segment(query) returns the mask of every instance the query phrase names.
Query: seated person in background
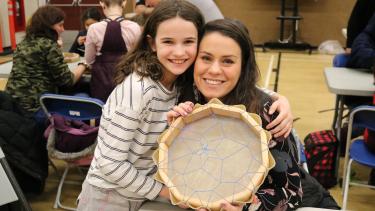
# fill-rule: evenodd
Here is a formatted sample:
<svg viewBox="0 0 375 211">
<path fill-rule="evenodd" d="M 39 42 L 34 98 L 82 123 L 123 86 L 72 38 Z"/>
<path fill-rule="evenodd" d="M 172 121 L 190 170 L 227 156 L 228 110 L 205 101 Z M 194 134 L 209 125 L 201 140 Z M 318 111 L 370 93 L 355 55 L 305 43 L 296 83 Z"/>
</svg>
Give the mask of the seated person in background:
<svg viewBox="0 0 375 211">
<path fill-rule="evenodd" d="M 369 21 L 365 29 L 355 38 L 353 43 L 351 52 L 347 65 L 347 67 L 356 68 L 360 68 L 371 69 L 374 63 L 375 55 L 375 15 L 373 15 L 371 19 Z"/>
<path fill-rule="evenodd" d="M 102 18 L 101 14 L 97 8 L 95 7 L 91 7 L 93 8 L 89 8 L 82 14 L 81 21 L 81 22 L 84 27 L 84 29 L 80 31 L 79 32 L 76 38 L 69 51 L 73 53 L 77 53 L 82 57 L 84 56 L 85 48 L 84 41 L 85 43 L 87 31 L 90 25 L 94 23 L 99 22 Z"/>
<path fill-rule="evenodd" d="M 137 15 L 142 15 L 146 17 L 148 17 L 151 13 L 156 5 L 161 1 L 159 0 L 136 0 L 135 4 L 136 2 L 135 8 L 134 10 Z"/>
<path fill-rule="evenodd" d="M 5 91 L 13 97 L 19 104 L 30 116 L 34 116 L 38 110 L 42 112 L 40 108 L 39 99 L 40 95 L 44 93 L 57 93 L 59 87 L 67 86 L 71 86 L 76 83 L 86 69 L 86 65 L 80 64 L 72 71 L 69 70 L 68 66 L 64 61 L 64 57 L 62 51 L 57 42 L 59 36 L 64 30 L 64 22 L 65 14 L 61 9 L 51 6 L 42 6 L 32 15 L 31 20 L 26 29 L 26 34 L 24 39 L 18 44 L 13 56 L 13 66 L 8 80 L 6 86 Z"/>
<path fill-rule="evenodd" d="M 374 64 L 375 58 L 375 15 L 373 15 L 366 27 L 355 39 L 352 45 L 352 47 L 348 62 L 347 63 L 347 67 L 352 68 L 363 68 L 371 70 Z M 345 104 L 352 108 L 361 105 L 371 105 L 372 101 L 371 97 L 347 96 L 346 95 L 344 100 Z"/>
<path fill-rule="evenodd" d="M 206 22 L 207 22 L 218 19 L 223 19 L 224 17 L 214 1 L 212 0 L 186 0 L 193 4 L 200 9 L 204 17 Z M 143 15 L 146 17 L 151 13 L 153 9 L 160 1 L 161 0 L 136 0 L 135 13 L 139 15 Z"/>
<path fill-rule="evenodd" d="M 241 104 L 246 106 L 247 111 L 258 114 L 262 119 L 262 127 L 266 128 L 267 124 L 275 118 L 268 114 L 268 105 L 272 104 L 272 99 L 268 95 L 261 91 L 256 87 L 256 83 L 259 77 L 259 71 L 255 59 L 255 54 L 249 34 L 246 28 L 240 21 L 226 19 L 212 21 L 207 23 L 204 29 L 203 36 L 199 45 L 198 53 L 194 68 L 194 87 L 186 90 L 194 93 L 180 93 L 186 97 L 180 104 L 167 114 L 168 122 L 181 115 L 184 116 L 192 111 L 193 103 L 199 103 L 203 104 L 214 98 L 220 99 L 224 104 L 231 105 L 236 105 Z M 284 210 L 295 209 L 300 206 L 302 197 L 302 191 L 299 168 L 295 156 L 296 152 L 291 144 L 291 135 L 286 137 L 282 136 L 277 138 L 273 137 L 269 142 L 269 148 L 276 162 L 276 166 L 270 170 L 267 176 L 255 195 L 251 204 L 241 205 L 232 205 L 224 203 L 222 209 L 227 210 Z"/>
<path fill-rule="evenodd" d="M 375 13 L 369 21 L 366 27 L 355 39 L 352 45 L 351 53 L 346 67 L 357 68 L 363 68 L 372 70 L 375 74 L 375 20 Z M 363 105 L 372 105 L 372 97 L 350 96 L 345 96 L 344 103 L 352 109 L 358 106 Z M 372 169 L 370 174 L 369 185 L 375 185 L 375 169 Z M 352 134 L 352 138 L 363 134 L 363 130 L 359 130 Z M 343 137 L 347 137 L 345 133 Z"/>
<path fill-rule="evenodd" d="M 354 6 L 347 24 L 347 33 L 346 48 L 346 52 L 349 53 L 351 52 L 352 44 L 354 40 L 364 29 L 368 23 L 375 11 L 375 1 L 373 0 L 357 0 L 355 5 Z"/>
</svg>

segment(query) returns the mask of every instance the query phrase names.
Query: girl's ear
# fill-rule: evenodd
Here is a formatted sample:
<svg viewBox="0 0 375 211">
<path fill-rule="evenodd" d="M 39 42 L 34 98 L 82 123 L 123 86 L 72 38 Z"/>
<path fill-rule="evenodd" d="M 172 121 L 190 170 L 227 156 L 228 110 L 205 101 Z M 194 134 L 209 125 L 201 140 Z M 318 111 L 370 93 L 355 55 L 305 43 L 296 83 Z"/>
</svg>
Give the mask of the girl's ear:
<svg viewBox="0 0 375 211">
<path fill-rule="evenodd" d="M 147 35 L 147 40 L 149 45 L 153 52 L 156 52 L 156 48 L 155 41 L 150 35 Z"/>
</svg>

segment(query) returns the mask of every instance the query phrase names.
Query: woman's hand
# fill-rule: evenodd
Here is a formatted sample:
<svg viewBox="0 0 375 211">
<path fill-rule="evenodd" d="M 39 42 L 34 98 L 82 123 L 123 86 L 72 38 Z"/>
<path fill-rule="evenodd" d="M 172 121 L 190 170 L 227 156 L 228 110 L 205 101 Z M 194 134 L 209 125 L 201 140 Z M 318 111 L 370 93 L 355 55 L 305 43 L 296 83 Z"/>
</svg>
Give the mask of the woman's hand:
<svg viewBox="0 0 375 211">
<path fill-rule="evenodd" d="M 222 202 L 220 206 L 221 206 L 221 209 L 219 210 L 226 211 L 242 211 L 243 207 L 243 205 L 238 205 L 228 203 L 230 202 L 225 201 L 223 202 Z"/>
<path fill-rule="evenodd" d="M 273 130 L 269 130 L 274 137 L 278 137 L 282 136 L 287 137 L 290 133 L 292 129 L 293 123 L 293 117 L 288 99 L 282 95 L 278 95 L 278 98 L 274 101 L 269 110 L 268 114 L 273 115 L 276 110 L 280 113 L 279 114 L 276 119 L 275 119 L 266 126 L 267 129 L 271 129 Z"/>
<path fill-rule="evenodd" d="M 233 204 L 232 204 L 226 201 L 223 201 L 220 205 L 220 211 L 242 211 L 243 207 L 243 205 Z M 195 211 L 208 211 L 208 209 L 204 208 L 200 208 Z"/>
<path fill-rule="evenodd" d="M 58 37 L 57 42 L 58 46 L 61 48 L 63 48 L 63 41 L 61 37 Z"/>
<path fill-rule="evenodd" d="M 167 113 L 167 117 L 168 125 L 172 125 L 171 124 L 174 120 L 175 119 L 180 116 L 185 116 L 192 112 L 194 105 L 192 102 L 188 101 L 181 103 L 173 107 L 172 110 Z"/>
</svg>

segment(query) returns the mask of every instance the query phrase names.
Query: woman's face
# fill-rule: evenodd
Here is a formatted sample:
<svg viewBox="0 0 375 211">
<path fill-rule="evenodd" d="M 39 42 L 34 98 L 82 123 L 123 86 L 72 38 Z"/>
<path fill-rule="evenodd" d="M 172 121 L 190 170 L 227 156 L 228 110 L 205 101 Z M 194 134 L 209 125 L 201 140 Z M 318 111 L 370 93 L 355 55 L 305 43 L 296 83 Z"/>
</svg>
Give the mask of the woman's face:
<svg viewBox="0 0 375 211">
<path fill-rule="evenodd" d="M 238 82 L 241 72 L 241 63 L 242 65 L 241 51 L 240 47 L 233 39 L 223 35 L 218 32 L 210 32 L 204 36 L 199 46 L 198 55 L 195 63 L 194 72 L 194 80 L 197 87 L 207 101 L 211 100 L 213 98 L 217 98 L 221 99 L 231 92 Z"/>
<path fill-rule="evenodd" d="M 88 30 L 89 26 L 93 24 L 94 23 L 99 22 L 97 20 L 90 18 L 84 21 L 84 23 L 85 29 Z"/>
<path fill-rule="evenodd" d="M 62 32 L 64 32 L 64 21 L 62 21 L 57 23 L 53 25 L 52 24 L 52 29 L 53 29 L 59 34 L 57 35 L 61 35 Z"/>
</svg>

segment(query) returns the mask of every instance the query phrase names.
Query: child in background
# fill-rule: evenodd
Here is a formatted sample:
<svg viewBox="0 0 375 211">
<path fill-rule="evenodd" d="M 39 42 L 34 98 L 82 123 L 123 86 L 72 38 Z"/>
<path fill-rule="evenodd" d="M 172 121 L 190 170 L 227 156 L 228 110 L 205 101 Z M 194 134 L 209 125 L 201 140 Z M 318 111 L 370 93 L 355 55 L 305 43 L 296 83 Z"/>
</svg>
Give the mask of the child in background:
<svg viewBox="0 0 375 211">
<path fill-rule="evenodd" d="M 122 15 L 126 2 L 125 0 L 100 0 L 99 2 L 103 10 L 103 12 L 106 18 L 102 21 L 93 24 L 89 27 L 86 38 L 85 47 L 85 59 L 89 66 L 91 64 L 91 74 L 92 76 L 90 84 L 91 96 L 100 99 L 105 103 L 109 95 L 115 87 L 114 77 L 115 73 L 115 66 L 119 60 L 120 57 L 132 49 L 133 49 L 141 33 L 140 27 L 137 23 L 130 21 L 124 19 Z"/>
<path fill-rule="evenodd" d="M 84 27 L 84 29 L 80 31 L 79 32 L 76 38 L 69 51 L 70 52 L 74 53 L 78 53 L 81 57 L 83 57 L 85 52 L 85 46 L 84 44 L 86 39 L 87 31 L 90 25 L 94 23 L 99 22 L 102 18 L 102 16 L 100 12 L 95 6 L 84 11 L 81 18 L 81 22 Z"/>
<path fill-rule="evenodd" d="M 198 41 L 204 24 L 204 19 L 197 7 L 183 0 L 166 0 L 159 5 L 150 16 L 144 27 L 144 29 L 137 46 L 122 59 L 118 66 L 116 77 L 117 86 L 110 95 L 103 109 L 98 136 L 98 141 L 91 166 L 82 187 L 82 191 L 79 197 L 78 211 L 108 210 L 113 211 L 138 210 L 145 200 L 153 200 L 158 196 L 169 199 L 169 190 L 153 178 L 157 168 L 152 159 L 153 151 L 158 148 L 157 137 L 167 128 L 166 113 L 177 103 L 177 93 L 184 88 L 186 83 L 192 83 L 192 78 L 186 77 L 192 74 L 192 65 L 196 58 Z"/>
</svg>

